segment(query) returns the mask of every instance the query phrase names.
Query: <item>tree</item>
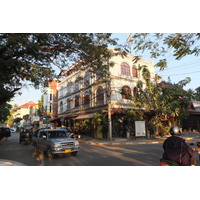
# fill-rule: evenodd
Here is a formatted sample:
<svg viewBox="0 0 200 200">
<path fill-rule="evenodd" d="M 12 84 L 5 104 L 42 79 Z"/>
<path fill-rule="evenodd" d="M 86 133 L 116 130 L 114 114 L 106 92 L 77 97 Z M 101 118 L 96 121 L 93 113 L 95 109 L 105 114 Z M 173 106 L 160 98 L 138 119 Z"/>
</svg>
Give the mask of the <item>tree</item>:
<svg viewBox="0 0 200 200">
<path fill-rule="evenodd" d="M 14 123 L 18 123 L 23 119 L 19 117 L 18 117 L 14 119 Z"/>
<path fill-rule="evenodd" d="M 7 34 L 0 34 L 0 88 L 1 92 L 0 97 L 0 104 L 6 102 L 12 98 L 15 94 L 22 87 L 23 81 L 29 81 L 36 87 L 56 77 L 55 70 L 55 66 L 61 70 L 65 67 L 67 67 L 74 63 L 79 69 L 83 66 L 91 67 L 94 71 L 98 69 L 103 71 L 107 65 L 103 62 L 112 55 L 108 49 L 108 44 L 115 45 L 116 43 L 114 39 L 110 39 L 111 34 L 103 33 L 80 33 L 74 34 L 70 33 L 62 34 L 45 34 L 41 33 L 29 34 Z"/>
<path fill-rule="evenodd" d="M 16 112 L 16 110 L 18 107 L 17 103 L 16 105 L 15 103 L 10 110 L 10 114 L 7 118 L 7 119 L 5 123 L 9 125 L 7 126 L 11 126 L 9 127 L 13 126 L 14 122 L 14 119 L 12 114 Z"/>
<path fill-rule="evenodd" d="M 43 107 L 44 95 L 41 95 L 41 98 L 38 102 L 38 116 L 43 116 Z"/>
<path fill-rule="evenodd" d="M 94 129 L 94 136 L 98 138 L 102 138 L 104 136 L 102 135 L 108 132 L 108 123 L 107 114 L 100 113 L 96 112 L 95 114 L 94 112 L 94 117 L 91 122 L 92 122 Z"/>
<path fill-rule="evenodd" d="M 193 91 L 193 96 L 195 100 L 200 101 L 200 87 L 198 87 L 194 90 L 196 91 Z"/>
<path fill-rule="evenodd" d="M 151 54 L 151 58 L 160 58 L 159 62 L 155 65 L 161 69 L 161 70 L 167 67 L 166 53 L 170 52 L 168 51 L 173 51 L 173 55 L 175 59 L 179 60 L 185 56 L 188 55 L 192 55 L 199 56 L 200 52 L 200 46 L 198 42 L 199 42 L 200 38 L 200 33 L 170 33 L 172 34 L 166 33 L 168 34 L 160 33 L 138 33 L 133 35 L 134 46 L 133 47 L 136 52 L 140 51 L 142 52 L 147 51 Z M 140 58 L 140 57 L 136 55 L 135 60 L 141 59 Z"/>
<path fill-rule="evenodd" d="M 2 103 L 4 104 L 0 104 L 0 123 L 4 123 L 8 118 L 8 117 L 10 114 L 10 110 L 12 107 L 13 106 L 7 103 Z"/>
<path fill-rule="evenodd" d="M 189 79 L 186 79 L 176 84 L 173 84 L 169 82 L 158 82 L 156 78 L 153 83 L 150 78 L 150 74 L 146 66 L 141 66 L 142 74 L 144 78 L 145 82 L 145 87 L 140 80 L 137 85 L 138 91 L 138 95 L 133 97 L 133 107 L 136 109 L 142 109 L 144 114 L 143 119 L 147 121 L 156 126 L 161 126 L 162 131 L 166 128 L 162 124 L 163 119 L 168 120 L 172 117 L 179 122 L 188 115 L 187 109 L 189 105 L 190 95 L 183 88 L 184 85 L 189 82 Z"/>
</svg>

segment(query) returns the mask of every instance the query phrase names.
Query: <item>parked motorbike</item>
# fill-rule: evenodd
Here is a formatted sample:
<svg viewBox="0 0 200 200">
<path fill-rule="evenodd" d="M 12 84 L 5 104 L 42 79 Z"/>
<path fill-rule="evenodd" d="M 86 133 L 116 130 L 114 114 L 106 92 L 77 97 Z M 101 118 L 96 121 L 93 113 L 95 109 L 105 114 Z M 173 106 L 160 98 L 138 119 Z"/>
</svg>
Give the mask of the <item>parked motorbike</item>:
<svg viewBox="0 0 200 200">
<path fill-rule="evenodd" d="M 178 163 L 168 160 L 160 159 L 160 166 L 180 166 Z M 194 158 L 190 159 L 192 160 L 191 163 L 192 163 L 191 166 L 196 166 L 196 162 Z"/>
<path fill-rule="evenodd" d="M 179 164 L 175 162 L 169 160 L 161 159 L 160 160 L 160 166 L 179 166 Z"/>
</svg>

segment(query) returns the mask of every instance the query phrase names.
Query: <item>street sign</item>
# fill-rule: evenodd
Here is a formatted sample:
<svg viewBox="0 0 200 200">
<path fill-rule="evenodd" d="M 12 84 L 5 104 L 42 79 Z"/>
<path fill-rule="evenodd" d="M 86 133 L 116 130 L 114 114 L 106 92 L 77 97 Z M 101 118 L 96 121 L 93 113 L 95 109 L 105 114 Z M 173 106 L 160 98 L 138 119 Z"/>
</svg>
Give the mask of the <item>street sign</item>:
<svg viewBox="0 0 200 200">
<path fill-rule="evenodd" d="M 141 137 L 146 136 L 145 121 L 135 121 L 135 136 L 137 137 Z"/>
</svg>

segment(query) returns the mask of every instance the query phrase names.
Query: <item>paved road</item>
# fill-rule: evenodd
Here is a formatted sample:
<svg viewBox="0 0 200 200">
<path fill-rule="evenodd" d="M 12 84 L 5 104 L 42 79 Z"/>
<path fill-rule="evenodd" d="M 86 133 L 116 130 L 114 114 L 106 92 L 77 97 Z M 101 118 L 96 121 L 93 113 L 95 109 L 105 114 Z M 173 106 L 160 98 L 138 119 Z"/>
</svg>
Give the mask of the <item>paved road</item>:
<svg viewBox="0 0 200 200">
<path fill-rule="evenodd" d="M 0 143 L 0 159 L 8 159 L 17 161 L 29 166 L 38 166 L 42 165 L 47 166 L 159 166 L 159 160 L 163 152 L 162 148 L 162 144 L 151 144 L 129 145 L 98 145 L 80 144 L 80 150 L 75 158 L 71 155 L 67 154 L 63 156 L 57 156 L 51 160 L 40 154 L 40 156 L 35 152 L 33 151 L 33 147 L 30 145 L 19 144 L 18 140 L 19 138 L 18 133 L 13 133 L 11 137 L 6 141 Z"/>
</svg>

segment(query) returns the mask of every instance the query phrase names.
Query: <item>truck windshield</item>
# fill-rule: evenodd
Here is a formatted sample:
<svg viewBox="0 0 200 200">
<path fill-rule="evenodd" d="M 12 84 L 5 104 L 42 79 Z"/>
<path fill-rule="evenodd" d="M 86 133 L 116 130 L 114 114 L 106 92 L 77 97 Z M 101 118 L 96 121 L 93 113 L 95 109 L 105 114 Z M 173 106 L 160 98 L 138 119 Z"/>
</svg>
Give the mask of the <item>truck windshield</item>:
<svg viewBox="0 0 200 200">
<path fill-rule="evenodd" d="M 48 137 L 51 138 L 59 138 L 68 137 L 68 134 L 64 131 L 50 131 L 52 132 L 48 132 Z"/>
</svg>

